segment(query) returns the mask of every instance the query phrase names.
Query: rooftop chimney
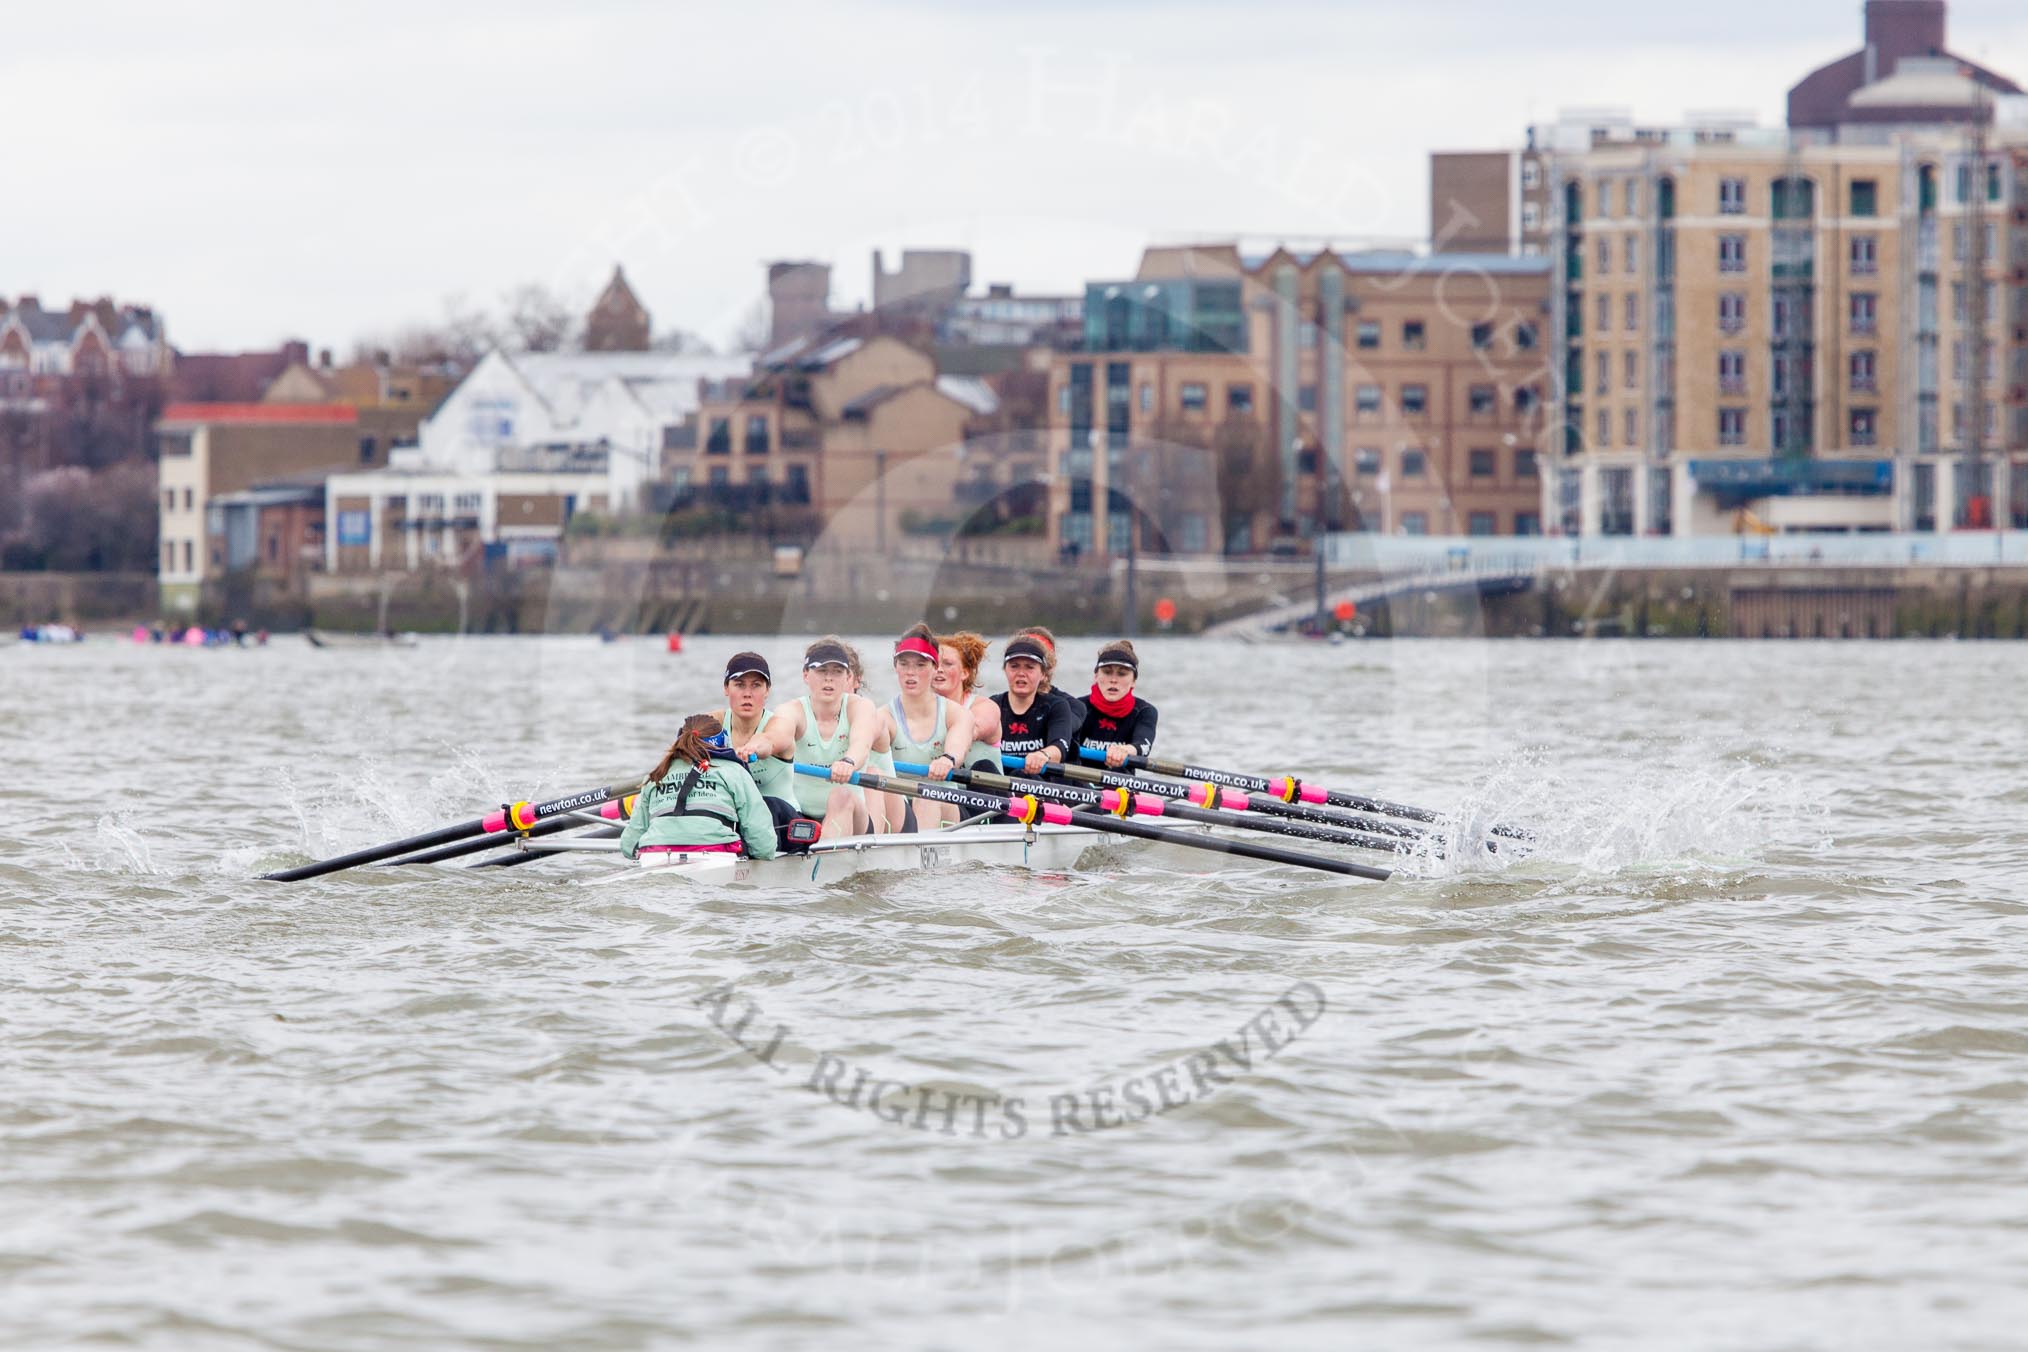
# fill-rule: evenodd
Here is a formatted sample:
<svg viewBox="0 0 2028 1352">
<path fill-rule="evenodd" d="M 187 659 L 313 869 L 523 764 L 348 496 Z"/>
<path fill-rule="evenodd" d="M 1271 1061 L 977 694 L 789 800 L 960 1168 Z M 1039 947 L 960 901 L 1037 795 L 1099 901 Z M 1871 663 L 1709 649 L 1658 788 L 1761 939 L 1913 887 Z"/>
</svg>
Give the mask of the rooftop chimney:
<svg viewBox="0 0 2028 1352">
<path fill-rule="evenodd" d="M 1868 0 L 1865 11 L 1866 77 L 1868 83 L 1892 75 L 1902 58 L 1941 55 L 1946 46 L 1947 0 Z"/>
</svg>

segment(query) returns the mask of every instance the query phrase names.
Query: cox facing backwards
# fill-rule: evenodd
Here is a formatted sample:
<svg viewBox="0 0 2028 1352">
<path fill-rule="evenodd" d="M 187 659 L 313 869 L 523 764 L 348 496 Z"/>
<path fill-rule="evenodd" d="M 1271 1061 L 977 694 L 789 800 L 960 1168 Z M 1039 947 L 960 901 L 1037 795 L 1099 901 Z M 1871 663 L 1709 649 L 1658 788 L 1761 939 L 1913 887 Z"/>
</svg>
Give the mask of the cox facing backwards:
<svg viewBox="0 0 2028 1352">
<path fill-rule="evenodd" d="M 774 816 L 746 768 L 731 759 L 713 760 L 713 754 L 730 758 L 732 748 L 719 719 L 713 714 L 695 714 L 686 719 L 678 736 L 644 784 L 621 838 L 622 849 L 628 858 L 659 854 L 728 853 L 764 860 L 776 857 L 777 842 Z M 685 767 L 680 781 L 672 784 L 669 779 L 680 764 Z"/>
</svg>

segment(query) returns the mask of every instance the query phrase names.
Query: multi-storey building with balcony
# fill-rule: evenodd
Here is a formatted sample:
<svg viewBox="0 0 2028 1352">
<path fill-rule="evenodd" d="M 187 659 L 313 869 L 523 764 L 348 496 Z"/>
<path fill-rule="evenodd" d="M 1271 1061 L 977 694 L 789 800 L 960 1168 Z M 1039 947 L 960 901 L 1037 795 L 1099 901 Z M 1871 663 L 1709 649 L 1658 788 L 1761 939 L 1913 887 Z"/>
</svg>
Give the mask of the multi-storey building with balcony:
<svg viewBox="0 0 2028 1352">
<path fill-rule="evenodd" d="M 1943 5 L 1935 0 L 1876 0 L 1867 7 L 1866 48 L 1810 75 L 1791 92 L 1792 127 L 1760 130 L 1743 119 L 1710 116 L 1679 127 L 1639 127 L 1623 114 L 1586 113 L 1531 132 L 1523 162 L 1553 193 L 1541 228 L 1511 237 L 1514 252 L 1546 249 L 1552 261 L 1558 454 L 1546 468 L 1544 512 L 1552 530 L 1567 534 L 1699 534 L 1749 530 L 1926 530 L 2028 522 L 2028 176 L 2028 104 L 2004 78 L 1944 55 Z"/>
<path fill-rule="evenodd" d="M 1087 285 L 1083 343 L 1051 359 L 1050 537 L 1060 548 L 1105 556 L 1137 548 L 1176 553 L 1265 550 L 1323 531 L 1347 529 L 1420 534 L 1532 534 L 1541 531 L 1537 469 L 1547 388 L 1548 261 L 1525 257 L 1274 248 L 1258 252 L 1224 244 L 1148 250 L 1134 280 Z"/>
</svg>

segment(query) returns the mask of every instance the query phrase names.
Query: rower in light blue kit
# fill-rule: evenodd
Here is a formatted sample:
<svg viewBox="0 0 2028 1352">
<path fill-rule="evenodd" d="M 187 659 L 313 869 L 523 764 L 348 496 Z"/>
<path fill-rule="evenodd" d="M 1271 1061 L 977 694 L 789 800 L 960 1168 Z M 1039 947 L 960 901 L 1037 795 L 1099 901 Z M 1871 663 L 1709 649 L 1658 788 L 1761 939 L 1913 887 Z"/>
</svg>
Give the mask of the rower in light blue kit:
<svg viewBox="0 0 2028 1352">
<path fill-rule="evenodd" d="M 709 713 L 687 717 L 677 738 L 645 782 L 621 838 L 622 851 L 630 858 L 723 853 L 767 861 L 777 854 L 775 818 L 746 768 L 732 760 L 733 750 L 719 719 Z"/>
<path fill-rule="evenodd" d="M 926 625 L 913 625 L 895 645 L 893 662 L 900 693 L 880 711 L 883 726 L 892 744 L 894 759 L 927 766 L 932 780 L 943 780 L 964 763 L 974 741 L 970 711 L 933 689 L 939 655 L 938 639 Z M 878 795 L 890 831 L 930 828 L 959 820 L 958 808 L 949 804 L 910 800 L 897 795 Z"/>
<path fill-rule="evenodd" d="M 776 710 L 761 733 L 739 749 L 742 755 L 772 756 L 809 765 L 832 767 L 828 785 L 820 778 L 795 776 L 792 785 L 798 807 L 807 815 L 822 818 L 822 838 L 836 840 L 869 832 L 874 828 L 862 791 L 849 781 L 860 767 L 869 765 L 874 752 L 890 749 L 876 706 L 852 692 L 852 655 L 841 640 L 828 636 L 810 645 L 804 657 L 804 678 L 809 694 Z"/>
</svg>

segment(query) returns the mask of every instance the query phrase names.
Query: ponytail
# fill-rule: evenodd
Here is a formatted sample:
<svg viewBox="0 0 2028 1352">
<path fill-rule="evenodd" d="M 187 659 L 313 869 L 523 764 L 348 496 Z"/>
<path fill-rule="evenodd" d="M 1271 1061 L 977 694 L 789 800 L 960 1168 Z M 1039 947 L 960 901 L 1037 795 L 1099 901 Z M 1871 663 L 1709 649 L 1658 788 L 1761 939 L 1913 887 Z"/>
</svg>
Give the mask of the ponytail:
<svg viewBox="0 0 2028 1352">
<path fill-rule="evenodd" d="M 648 782 L 660 786 L 678 761 L 689 763 L 701 771 L 708 768 L 710 763 L 710 748 L 705 744 L 724 730 L 715 714 L 694 714 L 686 719 L 676 739 L 648 777 Z"/>
</svg>

